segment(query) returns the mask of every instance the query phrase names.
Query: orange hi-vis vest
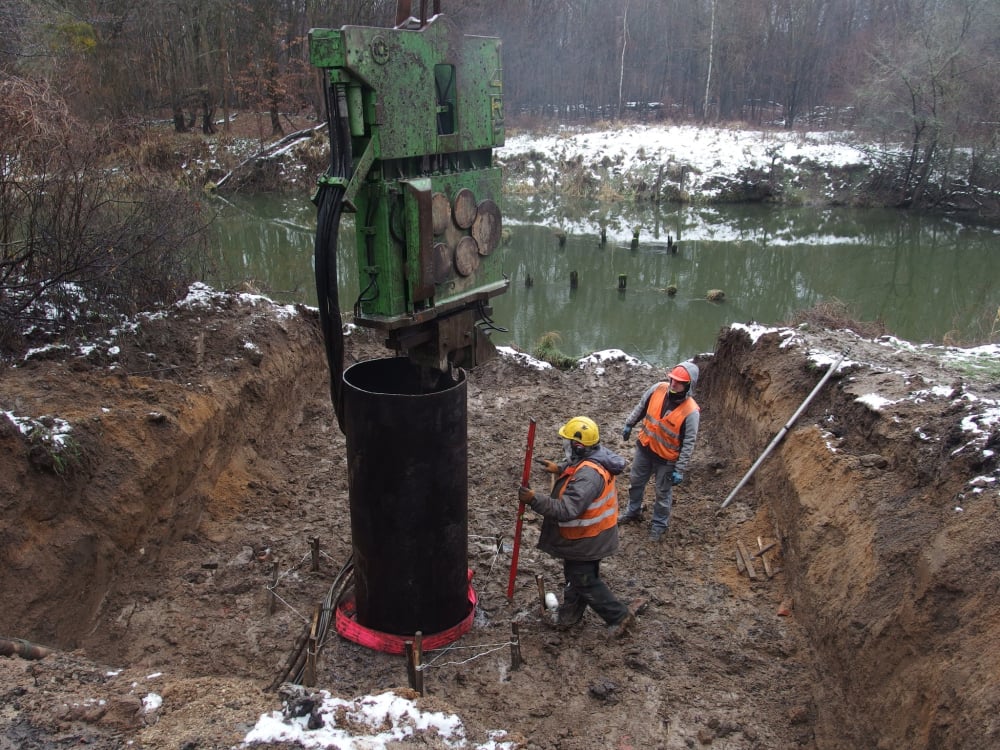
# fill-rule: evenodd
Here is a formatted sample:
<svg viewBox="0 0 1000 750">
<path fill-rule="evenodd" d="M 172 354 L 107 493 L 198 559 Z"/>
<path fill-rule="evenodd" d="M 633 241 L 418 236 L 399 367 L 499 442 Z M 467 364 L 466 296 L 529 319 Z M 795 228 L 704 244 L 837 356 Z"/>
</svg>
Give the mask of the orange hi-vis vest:
<svg viewBox="0 0 1000 750">
<path fill-rule="evenodd" d="M 591 503 L 577 519 L 559 522 L 560 535 L 568 539 L 577 539 L 594 537 L 617 524 L 618 503 L 615 477 L 603 466 L 593 460 L 585 460 L 564 470 L 559 479 L 565 479 L 556 497 L 561 498 L 573 475 L 583 466 L 589 466 L 597 470 L 604 480 L 604 489 L 600 496 Z"/>
<path fill-rule="evenodd" d="M 690 395 L 677 407 L 664 416 L 660 417 L 669 386 L 665 383 L 651 395 L 642 424 L 642 431 L 638 438 L 639 443 L 667 461 L 674 461 L 678 458 L 681 446 L 680 435 L 684 420 L 693 412 L 701 409 Z"/>
</svg>

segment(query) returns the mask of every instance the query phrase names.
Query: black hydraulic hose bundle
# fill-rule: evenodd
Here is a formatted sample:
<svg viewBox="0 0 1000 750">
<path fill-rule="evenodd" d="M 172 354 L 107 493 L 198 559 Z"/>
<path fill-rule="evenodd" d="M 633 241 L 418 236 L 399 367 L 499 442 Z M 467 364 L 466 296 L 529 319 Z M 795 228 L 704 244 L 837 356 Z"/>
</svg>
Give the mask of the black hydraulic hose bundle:
<svg viewBox="0 0 1000 750">
<path fill-rule="evenodd" d="M 317 649 L 322 648 L 335 618 L 336 607 L 353 581 L 354 563 L 352 554 L 334 579 L 323 602 L 316 625 L 315 645 Z M 308 623 L 296 641 L 281 671 L 264 691 L 270 692 L 276 690 L 284 683 L 304 684 L 312 624 Z"/>
<path fill-rule="evenodd" d="M 337 261 L 337 242 L 346 184 L 352 172 L 351 138 L 347 118 L 346 98 L 343 86 L 326 84 L 326 104 L 331 155 L 330 166 L 325 177 L 321 179 L 315 199 L 318 210 L 315 249 L 315 270 L 318 304 L 329 369 L 331 398 L 340 428 L 344 432 L 343 409 L 343 324 L 339 304 Z"/>
</svg>

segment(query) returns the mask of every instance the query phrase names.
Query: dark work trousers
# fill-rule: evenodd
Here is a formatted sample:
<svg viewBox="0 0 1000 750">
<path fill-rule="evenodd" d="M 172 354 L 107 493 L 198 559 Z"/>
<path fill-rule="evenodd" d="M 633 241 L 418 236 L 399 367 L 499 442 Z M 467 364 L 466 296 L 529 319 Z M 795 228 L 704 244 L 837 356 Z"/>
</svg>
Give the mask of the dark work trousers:
<svg viewBox="0 0 1000 750">
<path fill-rule="evenodd" d="M 655 496 L 651 526 L 652 531 L 666 531 L 669 525 L 672 509 L 672 475 L 676 462 L 663 459 L 644 446 L 637 443 L 633 459 L 630 477 L 629 500 L 625 515 L 632 517 L 641 517 L 645 487 L 651 476 L 654 477 Z"/>
<path fill-rule="evenodd" d="M 616 624 L 624 619 L 628 613 L 627 606 L 615 597 L 600 576 L 599 571 L 600 560 L 578 561 L 564 560 L 564 572 L 566 583 L 564 591 L 563 604 L 559 607 L 558 621 L 561 626 L 570 626 L 581 620 L 588 604 L 608 625 Z"/>
</svg>

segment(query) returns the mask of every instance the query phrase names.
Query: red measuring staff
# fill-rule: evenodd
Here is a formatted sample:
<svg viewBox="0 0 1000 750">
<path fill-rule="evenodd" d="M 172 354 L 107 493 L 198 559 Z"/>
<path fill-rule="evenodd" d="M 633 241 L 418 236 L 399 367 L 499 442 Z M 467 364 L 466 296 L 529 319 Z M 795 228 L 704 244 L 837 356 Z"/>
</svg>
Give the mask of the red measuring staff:
<svg viewBox="0 0 1000 750">
<path fill-rule="evenodd" d="M 520 543 L 525 507 L 525 503 L 519 503 L 517 513 L 516 523 L 512 553 L 512 558 L 507 591 L 508 602 L 512 600 L 517 569 Z M 535 419 L 530 419 L 521 486 L 527 487 L 530 480 L 530 472 L 536 424 Z"/>
</svg>

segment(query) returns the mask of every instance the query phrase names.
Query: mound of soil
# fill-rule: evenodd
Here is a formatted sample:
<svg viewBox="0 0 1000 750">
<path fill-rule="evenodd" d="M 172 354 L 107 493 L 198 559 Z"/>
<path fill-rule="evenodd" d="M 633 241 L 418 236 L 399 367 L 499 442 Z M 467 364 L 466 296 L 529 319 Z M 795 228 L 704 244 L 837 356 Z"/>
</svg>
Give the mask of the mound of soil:
<svg viewBox="0 0 1000 750">
<path fill-rule="evenodd" d="M 622 422 L 644 389 L 664 373 L 613 361 L 568 371 L 534 368 L 501 356 L 468 372 L 468 558 L 479 603 L 472 629 L 449 650 L 427 656 L 422 703 L 460 715 L 470 742 L 485 743 L 496 729 L 518 748 L 577 750 L 600 748 L 968 748 L 1000 744 L 996 704 L 1000 679 L 1000 546 L 997 542 L 997 432 L 981 409 L 996 400 L 996 387 L 921 350 L 892 341 L 804 327 L 767 333 L 738 328 L 723 332 L 713 355 L 699 357 L 702 434 L 665 539 L 651 543 L 643 526 L 622 526 L 622 551 L 601 567 L 618 596 L 649 600 L 632 636 L 613 641 L 593 612 L 568 633 L 550 630 L 539 606 L 536 574 L 550 591 L 560 589 L 561 564 L 534 549 L 541 519 L 527 515 L 513 601 L 505 596 L 528 417 L 537 420 L 536 457 L 558 457 L 557 427 L 575 413 L 597 420 L 606 444 L 630 458 L 633 448 L 619 439 Z M 290 655 L 352 551 L 344 436 L 337 427 L 316 313 L 247 296 L 215 295 L 208 303 L 178 305 L 85 354 L 36 356 L 2 372 L 0 435 L 0 632 L 8 654 L 19 638 L 41 646 L 26 658 L 0 658 L 0 748 L 228 748 L 238 746 L 261 714 L 282 706 L 276 689 Z M 371 650 L 331 634 L 319 653 L 316 686 L 346 699 L 408 685 L 404 658 Z M 391 355 L 371 334 L 348 335 L 347 363 Z M 826 360 L 849 356 L 793 424 L 788 422 L 820 381 Z M 785 426 L 788 432 L 724 509 L 720 506 Z M 430 733 L 391 746 L 445 747 Z M 513 670 L 509 642 L 516 622 L 523 664 Z M 754 576 L 736 560 L 745 549 Z M 24 419 L 42 427 L 25 437 Z"/>
</svg>

